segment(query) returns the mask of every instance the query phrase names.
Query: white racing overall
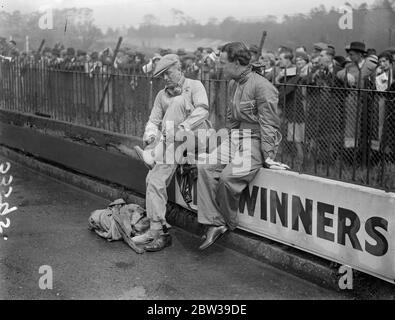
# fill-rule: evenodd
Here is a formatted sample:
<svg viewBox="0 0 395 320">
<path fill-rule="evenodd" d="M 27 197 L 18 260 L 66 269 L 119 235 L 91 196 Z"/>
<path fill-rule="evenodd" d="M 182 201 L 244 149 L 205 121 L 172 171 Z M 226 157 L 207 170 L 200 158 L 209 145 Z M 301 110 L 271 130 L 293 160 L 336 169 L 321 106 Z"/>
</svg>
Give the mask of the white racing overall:
<svg viewBox="0 0 395 320">
<path fill-rule="evenodd" d="M 165 136 L 167 140 L 173 138 L 181 124 L 188 132 L 193 132 L 197 129 L 210 127 L 208 120 L 208 100 L 206 91 L 203 84 L 199 81 L 186 78 L 182 85 L 183 89 L 181 95 L 171 97 L 164 89 L 159 92 L 155 100 L 151 114 L 145 130 L 144 137 L 155 136 Z M 146 178 L 146 211 L 151 223 L 150 230 L 160 230 L 165 222 L 166 205 L 168 200 L 167 189 L 176 170 L 177 166 L 177 161 L 170 162 L 167 156 L 161 164 L 157 162 L 153 169 L 150 170 Z M 163 139 L 159 139 L 159 143 L 164 143 Z"/>
</svg>

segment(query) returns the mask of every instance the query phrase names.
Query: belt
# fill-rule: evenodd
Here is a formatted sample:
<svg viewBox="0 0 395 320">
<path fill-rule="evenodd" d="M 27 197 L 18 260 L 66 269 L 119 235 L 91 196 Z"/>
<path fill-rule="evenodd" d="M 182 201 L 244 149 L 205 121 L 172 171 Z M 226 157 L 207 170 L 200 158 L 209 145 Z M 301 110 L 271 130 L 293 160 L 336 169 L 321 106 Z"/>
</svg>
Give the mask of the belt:
<svg viewBox="0 0 395 320">
<path fill-rule="evenodd" d="M 252 132 L 260 133 L 260 125 L 261 124 L 257 123 L 241 122 L 240 125 L 239 129 L 241 130 L 245 129 L 249 129 L 253 131 Z"/>
</svg>

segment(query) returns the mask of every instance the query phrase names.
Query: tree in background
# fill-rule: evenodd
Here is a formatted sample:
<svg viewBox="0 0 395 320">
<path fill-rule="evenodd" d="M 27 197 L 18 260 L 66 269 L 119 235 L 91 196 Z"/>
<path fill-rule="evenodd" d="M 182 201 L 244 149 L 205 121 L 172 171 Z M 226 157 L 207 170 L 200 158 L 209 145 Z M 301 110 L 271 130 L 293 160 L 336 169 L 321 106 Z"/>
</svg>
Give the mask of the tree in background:
<svg viewBox="0 0 395 320">
<path fill-rule="evenodd" d="M 293 48 L 300 45 L 305 45 L 310 51 L 313 43 L 320 41 L 330 43 L 336 47 L 339 54 L 345 54 L 344 49 L 345 45 L 355 40 L 364 41 L 368 47 L 373 47 L 380 51 L 389 46 L 391 40 L 395 45 L 395 0 L 378 0 L 373 6 L 369 6 L 365 3 L 353 9 L 353 30 L 340 30 L 338 24 L 341 14 L 338 9 L 333 7 L 328 10 L 322 5 L 312 9 L 308 14 L 297 14 L 280 18 L 269 16 L 253 21 L 242 21 L 230 16 L 220 21 L 212 17 L 206 24 L 198 23 L 179 9 L 171 9 L 174 19 L 174 25 L 166 26 L 161 25 L 159 19 L 150 13 L 144 16 L 143 23 L 138 27 L 129 27 L 125 33 L 128 38 L 123 41 L 135 44 L 140 43 L 151 44 L 153 38 L 169 39 L 178 34 L 190 33 L 195 35 L 195 39 L 216 39 L 224 42 L 233 41 L 243 41 L 248 44 L 258 44 L 263 29 L 269 33 L 264 47 L 273 51 L 283 44 Z M 104 40 L 115 43 L 122 30 L 118 29 L 108 29 L 105 35 L 94 23 L 92 10 L 85 8 L 73 8 L 69 9 L 54 10 L 54 30 L 41 30 L 38 26 L 38 22 L 43 13 L 37 12 L 23 14 L 18 11 L 11 13 L 0 11 L 0 36 L 8 38 L 11 34 L 21 50 L 27 34 L 30 39 L 31 48 L 37 48 L 42 39 L 46 39 L 46 45 L 51 45 L 61 41 L 66 47 L 71 46 L 89 51 L 93 48 L 98 49 L 102 45 Z M 390 40 L 390 30 L 394 31 Z M 67 24 L 65 33 L 66 20 Z"/>
</svg>

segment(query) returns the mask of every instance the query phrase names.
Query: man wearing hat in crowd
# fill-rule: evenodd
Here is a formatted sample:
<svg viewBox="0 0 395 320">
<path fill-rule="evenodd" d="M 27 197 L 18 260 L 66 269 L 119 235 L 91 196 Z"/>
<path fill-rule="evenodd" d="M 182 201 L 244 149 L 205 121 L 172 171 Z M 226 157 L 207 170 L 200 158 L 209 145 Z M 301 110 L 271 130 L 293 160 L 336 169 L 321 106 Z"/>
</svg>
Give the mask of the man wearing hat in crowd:
<svg viewBox="0 0 395 320">
<path fill-rule="evenodd" d="M 351 63 L 346 66 L 346 68 L 338 72 L 337 76 L 338 78 L 352 87 L 362 88 L 365 87 L 366 79 L 370 77 L 375 71 L 377 64 L 373 59 L 366 59 L 365 56 L 367 53 L 365 48 L 365 44 L 361 42 L 353 42 L 346 48 L 346 52 L 348 53 Z"/>
<path fill-rule="evenodd" d="M 337 73 L 337 78 L 349 87 L 354 88 L 360 88 L 365 89 L 370 83 L 369 79 L 374 75 L 377 65 L 372 61 L 365 58 L 366 53 L 365 45 L 364 43 L 355 41 L 345 48 L 351 61 L 345 68 Z M 367 99 L 366 92 L 362 92 L 360 95 L 360 100 L 358 100 L 358 93 L 354 90 L 349 92 L 345 101 L 345 121 L 344 144 L 345 148 L 355 148 L 358 137 L 355 136 L 355 128 L 357 121 L 361 121 L 357 117 L 358 111 L 357 113 L 358 104 L 363 105 L 364 99 Z"/>
<path fill-rule="evenodd" d="M 186 77 L 190 79 L 198 79 L 199 73 L 199 68 L 196 64 L 195 62 L 196 60 L 196 56 L 193 54 L 185 54 L 187 55 L 183 56 L 182 63 L 185 76 Z"/>
<path fill-rule="evenodd" d="M 207 94 L 203 84 L 199 81 L 186 78 L 182 72 L 180 58 L 174 54 L 168 54 L 161 58 L 154 70 L 154 77 L 163 76 L 167 86 L 157 94 L 143 137 L 143 144 L 150 147 L 144 151 L 138 147 L 134 147 L 139 156 L 150 169 L 146 179 L 146 207 L 147 215 L 150 220 L 150 229 L 142 235 L 131 239 L 138 245 L 145 245 L 145 251 L 159 251 L 171 244 L 171 238 L 167 231 L 167 225 L 165 217 L 167 200 L 167 188 L 177 168 L 177 164 L 180 159 L 176 155 L 173 161 L 163 160 L 163 151 L 166 145 L 166 157 L 177 136 L 194 134 L 196 129 L 207 129 L 211 127 L 208 121 L 209 111 Z M 133 151 L 124 146 L 117 147 L 124 153 L 132 155 Z"/>
<path fill-rule="evenodd" d="M 313 46 L 313 54 L 318 54 L 323 50 L 329 47 L 328 46 L 327 44 L 322 42 L 317 42 L 319 43 L 314 43 Z"/>
<path fill-rule="evenodd" d="M 343 104 L 345 95 L 343 91 L 332 91 L 332 87 L 343 87 L 336 75 L 343 67 L 339 66 L 335 61 L 335 51 L 329 47 L 321 51 L 319 58 L 319 68 L 312 76 L 312 84 L 320 87 L 319 91 L 320 101 L 330 107 L 326 107 L 322 104 L 315 103 L 310 105 L 309 118 L 319 124 L 312 130 L 310 130 L 310 136 L 314 136 L 316 143 L 314 144 L 316 152 L 320 160 L 325 158 L 328 162 L 328 152 L 333 161 L 341 155 L 343 140 L 343 134 L 339 129 L 337 124 L 342 123 L 344 108 Z"/>
<path fill-rule="evenodd" d="M 156 53 L 155 53 L 152 59 L 150 59 L 150 61 L 142 67 L 144 74 L 146 74 L 148 76 L 152 76 L 155 69 L 156 65 L 160 60 L 161 58 L 160 54 Z"/>
<path fill-rule="evenodd" d="M 309 59 L 308 55 L 304 52 L 296 52 L 295 55 L 295 62 L 297 69 L 297 73 L 301 76 L 307 76 L 309 71 L 310 68 L 311 70 L 311 66 L 309 64 Z"/>
</svg>

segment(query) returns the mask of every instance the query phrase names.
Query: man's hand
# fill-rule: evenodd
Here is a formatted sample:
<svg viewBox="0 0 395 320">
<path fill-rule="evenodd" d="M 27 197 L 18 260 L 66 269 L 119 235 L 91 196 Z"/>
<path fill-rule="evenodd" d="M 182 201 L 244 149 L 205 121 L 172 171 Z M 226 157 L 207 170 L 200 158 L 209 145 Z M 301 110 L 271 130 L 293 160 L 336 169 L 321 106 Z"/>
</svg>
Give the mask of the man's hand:
<svg viewBox="0 0 395 320">
<path fill-rule="evenodd" d="M 287 165 L 279 162 L 276 162 L 270 158 L 267 158 L 265 161 L 265 162 L 264 166 L 269 169 L 278 170 L 288 170 L 291 168 Z"/>
<path fill-rule="evenodd" d="M 143 149 L 147 148 L 146 147 L 154 142 L 156 137 L 152 135 L 148 137 L 143 137 Z"/>
</svg>

